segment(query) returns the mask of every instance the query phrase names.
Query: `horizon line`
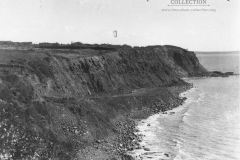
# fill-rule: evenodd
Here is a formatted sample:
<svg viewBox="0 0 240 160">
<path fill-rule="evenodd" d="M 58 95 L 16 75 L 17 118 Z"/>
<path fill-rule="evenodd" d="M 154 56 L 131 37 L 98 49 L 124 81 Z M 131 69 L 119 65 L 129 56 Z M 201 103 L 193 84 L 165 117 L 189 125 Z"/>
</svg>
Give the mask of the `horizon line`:
<svg viewBox="0 0 240 160">
<path fill-rule="evenodd" d="M 234 50 L 232 51 L 192 51 L 195 52 L 208 53 L 213 52 L 211 53 L 218 52 L 240 52 L 240 50 Z"/>
</svg>

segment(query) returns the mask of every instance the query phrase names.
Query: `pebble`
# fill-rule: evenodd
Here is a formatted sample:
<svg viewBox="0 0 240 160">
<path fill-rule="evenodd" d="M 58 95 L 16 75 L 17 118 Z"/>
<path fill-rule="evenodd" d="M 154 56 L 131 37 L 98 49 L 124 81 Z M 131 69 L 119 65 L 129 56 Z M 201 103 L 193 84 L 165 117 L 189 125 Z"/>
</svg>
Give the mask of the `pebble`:
<svg viewBox="0 0 240 160">
<path fill-rule="evenodd" d="M 101 143 L 101 141 L 99 140 L 95 141 L 98 143 Z"/>
<path fill-rule="evenodd" d="M 169 157 L 169 154 L 165 153 L 163 154 L 167 157 Z"/>
<path fill-rule="evenodd" d="M 142 148 L 146 151 L 150 151 L 150 149 L 148 148 Z"/>
</svg>

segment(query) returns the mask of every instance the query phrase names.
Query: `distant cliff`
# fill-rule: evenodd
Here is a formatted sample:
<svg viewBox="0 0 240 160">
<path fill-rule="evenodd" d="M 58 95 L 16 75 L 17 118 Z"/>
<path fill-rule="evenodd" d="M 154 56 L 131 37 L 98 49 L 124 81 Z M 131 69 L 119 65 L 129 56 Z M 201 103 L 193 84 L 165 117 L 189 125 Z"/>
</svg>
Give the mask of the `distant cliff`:
<svg viewBox="0 0 240 160">
<path fill-rule="evenodd" d="M 13 48 L 7 49 L 0 49 L 0 101 L 2 117 L 6 120 L 1 121 L 1 128 L 4 132 L 5 136 L 5 140 L 1 140 L 4 145 L 0 152 L 14 157 L 18 159 L 32 158 L 38 155 L 42 157 L 48 158 L 54 155 L 66 159 L 72 156 L 67 154 L 73 151 L 77 148 L 82 148 L 89 145 L 97 139 L 105 137 L 116 132 L 115 120 L 138 106 L 146 106 L 151 103 L 149 99 L 145 102 L 144 98 L 140 96 L 125 98 L 118 96 L 143 88 L 165 87 L 183 85 L 187 84 L 180 78 L 192 76 L 201 76 L 208 73 L 200 63 L 194 53 L 178 47 L 172 46 L 162 46 L 132 47 L 125 45 L 123 46 L 97 46 L 84 48 L 54 47 L 34 47 L 22 50 Z M 158 98 L 166 101 L 172 98 L 169 92 L 164 90 L 164 94 Z"/>
</svg>

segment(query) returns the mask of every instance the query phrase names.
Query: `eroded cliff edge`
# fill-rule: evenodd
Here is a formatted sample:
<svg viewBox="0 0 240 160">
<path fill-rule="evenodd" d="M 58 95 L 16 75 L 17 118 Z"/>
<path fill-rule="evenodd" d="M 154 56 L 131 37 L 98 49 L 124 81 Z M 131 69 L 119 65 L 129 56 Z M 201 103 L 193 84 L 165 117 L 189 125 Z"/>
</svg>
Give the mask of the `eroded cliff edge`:
<svg viewBox="0 0 240 160">
<path fill-rule="evenodd" d="M 7 49 L 0 49 L 0 94 L 1 118 L 1 148 L 0 152 L 6 155 L 11 156 L 15 159 L 48 159 L 54 157 L 60 159 L 72 159 L 77 157 L 84 159 L 95 159 L 91 155 L 97 155 L 97 159 L 101 159 L 101 155 L 106 158 L 106 154 L 111 158 L 120 153 L 124 153 L 124 147 L 114 145 L 119 145 L 118 141 L 126 141 L 128 140 L 119 139 L 118 135 L 123 134 L 121 128 L 125 128 L 124 123 L 128 121 L 128 117 L 135 118 L 143 117 L 137 111 L 142 109 L 142 113 L 146 113 L 154 111 L 153 106 L 157 106 L 159 110 L 166 110 L 172 107 L 176 107 L 181 100 L 178 96 L 173 94 L 166 88 L 173 86 L 188 86 L 181 78 L 183 77 L 208 75 L 207 70 L 202 67 L 194 53 L 178 47 L 172 46 L 164 46 L 132 47 L 125 45 L 123 46 L 112 46 L 111 49 L 107 48 L 80 48 L 75 49 L 61 48 Z"/>
</svg>

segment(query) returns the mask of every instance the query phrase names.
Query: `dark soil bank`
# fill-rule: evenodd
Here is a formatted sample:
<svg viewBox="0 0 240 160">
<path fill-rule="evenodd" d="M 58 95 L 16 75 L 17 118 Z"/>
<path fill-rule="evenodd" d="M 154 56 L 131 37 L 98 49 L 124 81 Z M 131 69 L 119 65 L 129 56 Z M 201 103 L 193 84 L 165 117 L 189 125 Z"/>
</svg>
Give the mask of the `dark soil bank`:
<svg viewBox="0 0 240 160">
<path fill-rule="evenodd" d="M 6 156 L 10 159 L 85 159 L 90 160 L 113 159 L 133 159 L 124 153 L 128 150 L 132 150 L 139 147 L 138 143 L 139 139 L 134 133 L 136 120 L 143 119 L 154 113 L 171 109 L 181 104 L 185 100 L 178 97 L 179 91 L 188 89 L 191 85 L 183 81 L 182 77 L 210 75 L 199 62 L 194 53 L 178 47 L 168 46 L 132 47 L 126 45 L 122 46 L 110 46 L 111 49 L 98 49 L 89 47 L 74 49 L 68 47 L 58 48 L 42 48 L 20 49 L 0 49 L 0 111 L 1 115 L 0 134 L 0 157 Z"/>
</svg>

